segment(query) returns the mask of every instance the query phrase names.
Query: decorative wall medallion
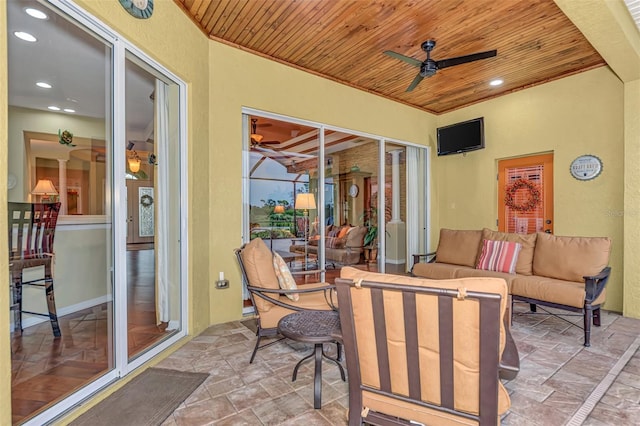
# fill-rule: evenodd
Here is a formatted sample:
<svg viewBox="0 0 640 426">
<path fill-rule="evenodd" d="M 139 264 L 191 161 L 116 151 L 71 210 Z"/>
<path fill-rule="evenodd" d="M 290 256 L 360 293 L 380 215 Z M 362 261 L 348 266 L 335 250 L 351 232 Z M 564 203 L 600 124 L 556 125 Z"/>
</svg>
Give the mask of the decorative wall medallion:
<svg viewBox="0 0 640 426">
<path fill-rule="evenodd" d="M 119 0 L 120 3 L 127 12 L 133 16 L 140 19 L 146 19 L 150 17 L 153 13 L 154 3 L 153 5 L 153 0 Z"/>
<path fill-rule="evenodd" d="M 579 180 L 585 181 L 594 179 L 601 174 L 603 168 L 602 161 L 597 157 L 593 155 L 583 155 L 578 157 L 571 163 L 570 172 L 573 177 Z"/>
<path fill-rule="evenodd" d="M 349 190 L 349 194 L 350 196 L 356 198 L 359 192 L 359 187 L 355 184 L 354 184 L 350 186 Z"/>
</svg>

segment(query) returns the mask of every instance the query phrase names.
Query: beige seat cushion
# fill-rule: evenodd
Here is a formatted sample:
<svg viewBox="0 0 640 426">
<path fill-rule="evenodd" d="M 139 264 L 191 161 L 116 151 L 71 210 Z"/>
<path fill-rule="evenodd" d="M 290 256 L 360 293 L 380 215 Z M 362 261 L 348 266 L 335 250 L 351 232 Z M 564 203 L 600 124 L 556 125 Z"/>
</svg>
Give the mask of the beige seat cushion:
<svg viewBox="0 0 640 426">
<path fill-rule="evenodd" d="M 279 289 L 280 287 L 273 265 L 273 257 L 272 253 L 261 238 L 255 238 L 245 245 L 241 253 L 242 260 L 249 284 L 252 286 L 270 289 Z M 273 304 L 257 297 L 255 299 L 257 311 L 267 311 Z"/>
<path fill-rule="evenodd" d="M 518 274 L 527 275 L 532 275 L 534 252 L 537 235 L 536 233 L 528 234 L 507 233 L 495 231 L 485 228 L 482 231 L 482 240 L 506 241 L 520 243 L 521 245 L 521 249 L 518 255 L 515 272 Z"/>
<path fill-rule="evenodd" d="M 489 277 L 500 278 L 505 280 L 509 289 L 513 281 L 518 275 L 501 272 L 493 271 L 480 270 L 471 268 L 457 268 L 456 271 L 455 278 L 483 277 Z"/>
<path fill-rule="evenodd" d="M 519 296 L 580 308 L 584 307 L 586 293 L 584 282 L 576 282 L 538 276 L 518 276 L 511 282 L 510 291 L 512 295 Z M 598 305 L 604 303 L 606 290 L 604 290 L 592 305 Z"/>
<path fill-rule="evenodd" d="M 451 279 L 456 278 L 457 270 L 476 270 L 470 267 L 436 262 L 437 263 L 418 263 L 413 266 L 412 273 L 416 276 L 431 279 Z"/>
<path fill-rule="evenodd" d="M 445 263 L 466 266 L 475 267 L 482 240 L 482 230 L 454 230 L 442 228 L 440 231 L 440 237 L 436 257 L 436 263 Z"/>
<path fill-rule="evenodd" d="M 456 385 L 454 396 L 455 409 L 478 413 L 479 329 L 479 311 L 477 302 L 454 299 L 453 315 L 454 321 L 454 381 Z M 423 286 L 447 289 L 456 289 L 463 288 L 469 291 L 474 291 L 499 294 L 502 299 L 500 305 L 500 318 L 504 318 L 508 297 L 507 285 L 503 279 L 495 278 L 470 278 L 447 280 L 432 280 L 388 274 L 373 273 L 345 266 L 341 271 L 341 278 L 410 285 Z M 370 324 L 359 328 L 356 337 L 357 343 L 361 377 L 363 384 L 379 388 L 375 333 L 371 325 L 373 320 L 369 290 L 351 289 L 351 296 L 354 307 L 354 320 L 361 324 Z M 389 347 L 389 363 L 394 369 L 391 386 L 394 393 L 408 396 L 408 383 L 406 362 L 406 353 L 400 343 L 404 341 L 404 318 L 394 306 L 402 307 L 401 295 L 385 294 L 385 314 Z M 419 332 L 420 358 L 420 365 L 439 365 L 439 344 L 437 328 L 435 333 Z M 440 404 L 439 377 L 437 368 L 421 368 L 422 395 L 425 402 Z M 436 296 L 424 296 L 416 297 L 418 317 L 420 324 L 437 324 L 439 320 Z M 498 413 L 502 414 L 510 407 L 510 401 L 507 391 L 499 381 Z M 500 321 L 500 354 L 504 350 L 506 334 L 503 321 Z M 406 417 L 407 411 L 398 405 L 397 411 L 382 411 L 413 420 L 414 416 Z M 369 401 L 370 407 L 375 410 L 374 401 Z M 384 404 L 392 404 L 389 398 Z M 398 300 L 392 300 L 396 295 Z"/>
<path fill-rule="evenodd" d="M 566 237 L 538 232 L 533 262 L 533 271 L 534 275 L 559 279 L 568 281 L 583 282 L 583 276 L 591 276 L 596 275 L 608 265 L 611 248 L 611 240 L 607 237 Z"/>
<path fill-rule="evenodd" d="M 331 298 L 328 303 L 323 291 L 308 293 L 301 293 L 298 301 L 292 301 L 281 295 L 278 299 L 284 303 L 302 308 L 314 310 L 331 310 Z M 269 303 L 271 309 L 261 312 L 259 310 L 261 328 L 270 328 L 277 327 L 278 322 L 283 316 L 297 311 Z M 319 287 L 329 285 L 326 283 L 303 284 L 298 289 L 306 289 L 314 287 Z M 337 300 L 334 294 L 335 290 L 326 291 L 329 299 L 333 293 L 333 303 L 337 305 Z"/>
</svg>

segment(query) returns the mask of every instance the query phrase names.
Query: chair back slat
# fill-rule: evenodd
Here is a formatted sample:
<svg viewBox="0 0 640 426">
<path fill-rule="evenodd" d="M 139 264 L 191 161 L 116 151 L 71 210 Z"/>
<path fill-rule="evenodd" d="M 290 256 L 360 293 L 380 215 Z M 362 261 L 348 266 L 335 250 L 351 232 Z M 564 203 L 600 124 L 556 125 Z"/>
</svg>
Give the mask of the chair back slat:
<svg viewBox="0 0 640 426">
<path fill-rule="evenodd" d="M 46 254 L 53 254 L 53 248 L 55 232 L 60 205 L 60 203 L 42 203 L 8 202 L 8 240 L 10 258 L 15 259 L 36 256 Z"/>
<path fill-rule="evenodd" d="M 381 289 L 371 289 L 372 311 L 376 313 L 374 317 L 374 327 L 376 338 L 376 350 L 378 363 L 380 383 L 380 389 L 386 392 L 391 392 L 391 379 L 388 348 L 387 344 L 386 323 L 383 297 L 383 293 Z"/>
<path fill-rule="evenodd" d="M 407 366 L 408 370 L 407 372 L 409 392 L 409 397 L 418 400 L 422 399 L 421 395 L 421 391 L 418 338 L 417 315 L 416 300 L 415 293 L 403 292 L 403 299 L 404 323 L 406 344 Z"/>
<path fill-rule="evenodd" d="M 438 296 L 439 328 L 440 374 L 440 382 L 441 404 L 442 406 L 450 409 L 454 409 L 454 394 L 453 339 L 453 301 L 451 297 Z"/>
</svg>

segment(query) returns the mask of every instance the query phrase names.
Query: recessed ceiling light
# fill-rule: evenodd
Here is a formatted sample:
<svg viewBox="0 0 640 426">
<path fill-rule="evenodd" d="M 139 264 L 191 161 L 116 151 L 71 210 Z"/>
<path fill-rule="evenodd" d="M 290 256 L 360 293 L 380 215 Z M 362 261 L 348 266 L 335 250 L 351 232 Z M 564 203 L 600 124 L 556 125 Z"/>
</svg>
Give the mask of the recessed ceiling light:
<svg viewBox="0 0 640 426">
<path fill-rule="evenodd" d="M 13 34 L 17 37 L 25 41 L 30 42 L 34 42 L 38 40 L 32 35 L 28 33 L 20 31 L 17 31 Z"/>
<path fill-rule="evenodd" d="M 60 111 L 60 108 L 56 106 L 48 106 L 48 109 L 55 111 Z"/>
<path fill-rule="evenodd" d="M 62 111 L 69 113 L 75 113 L 76 111 L 74 109 L 66 108 Z"/>
<path fill-rule="evenodd" d="M 503 80 L 501 79 L 495 79 L 488 83 L 492 86 L 498 86 L 503 84 Z"/>
<path fill-rule="evenodd" d="M 25 11 L 27 14 L 34 18 L 43 20 L 48 18 L 48 16 L 43 12 L 37 9 L 31 8 L 26 8 Z"/>
<path fill-rule="evenodd" d="M 39 87 L 47 89 L 49 89 L 53 87 L 49 84 L 45 82 L 38 82 L 35 84 Z"/>
</svg>

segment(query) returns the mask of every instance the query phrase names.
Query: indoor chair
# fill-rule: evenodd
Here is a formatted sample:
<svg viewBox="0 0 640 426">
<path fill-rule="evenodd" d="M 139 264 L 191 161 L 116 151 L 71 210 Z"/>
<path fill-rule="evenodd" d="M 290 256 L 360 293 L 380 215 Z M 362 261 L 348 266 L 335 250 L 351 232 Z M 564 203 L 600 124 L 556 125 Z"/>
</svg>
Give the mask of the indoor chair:
<svg viewBox="0 0 640 426">
<path fill-rule="evenodd" d="M 444 424 L 485 425 L 500 423 L 500 418 L 510 407 L 509 395 L 499 379 L 500 362 L 508 331 L 503 321 L 507 303 L 507 286 L 502 278 L 468 278 L 449 280 L 428 280 L 396 275 L 370 273 L 345 266 L 336 282 L 343 342 L 349 380 L 349 425 L 373 424 L 378 425 Z"/>
<path fill-rule="evenodd" d="M 52 270 L 52 264 L 54 255 L 53 248 L 54 238 L 60 203 L 42 203 L 8 202 L 8 226 L 9 260 L 11 278 L 12 308 L 14 312 L 14 330 L 22 332 L 22 313 L 48 317 L 50 320 L 54 336 L 59 338 L 61 334 L 56 311 Z M 23 310 L 23 289 L 24 285 L 44 287 L 48 312 L 47 314 Z M 43 277 L 26 281 L 23 278 L 24 269 L 43 267 Z"/>
<path fill-rule="evenodd" d="M 277 326 L 280 319 L 289 314 L 304 310 L 331 310 L 336 309 L 335 296 L 335 286 L 324 283 L 310 283 L 293 290 L 285 290 L 280 287 L 273 263 L 273 254 L 261 238 L 256 238 L 235 251 L 241 272 L 255 310 L 257 325 L 257 341 L 249 361 L 252 363 L 258 350 L 283 340 L 284 337 L 261 346 L 260 342 L 263 337 L 274 337 L 279 335 Z M 292 273 L 292 275 L 310 275 L 315 274 L 319 271 L 301 271 Z M 288 296 L 298 295 L 298 301 L 292 300 Z M 338 342 L 338 358 L 341 353 L 341 348 Z"/>
</svg>

